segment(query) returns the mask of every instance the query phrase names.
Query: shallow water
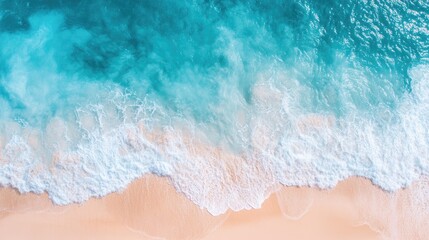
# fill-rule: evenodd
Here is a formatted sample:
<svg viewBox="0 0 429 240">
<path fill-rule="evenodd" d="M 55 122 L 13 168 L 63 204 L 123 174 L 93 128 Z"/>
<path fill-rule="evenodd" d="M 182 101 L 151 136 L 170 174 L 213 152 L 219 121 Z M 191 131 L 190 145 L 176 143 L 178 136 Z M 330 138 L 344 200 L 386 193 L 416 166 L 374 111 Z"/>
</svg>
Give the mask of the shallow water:
<svg viewBox="0 0 429 240">
<path fill-rule="evenodd" d="M 391 191 L 410 185 L 414 180 L 429 173 L 429 81 L 429 3 L 424 1 L 242 1 L 45 1 L 0 1 L 0 185 L 15 187 L 22 192 L 47 192 L 54 203 L 63 204 L 82 201 L 122 189 L 133 180 L 148 173 L 168 176 L 176 188 L 196 203 L 215 214 L 223 213 L 229 208 L 236 210 L 258 206 L 277 185 L 332 187 L 339 181 L 350 176 L 364 176 L 382 188 Z"/>
</svg>

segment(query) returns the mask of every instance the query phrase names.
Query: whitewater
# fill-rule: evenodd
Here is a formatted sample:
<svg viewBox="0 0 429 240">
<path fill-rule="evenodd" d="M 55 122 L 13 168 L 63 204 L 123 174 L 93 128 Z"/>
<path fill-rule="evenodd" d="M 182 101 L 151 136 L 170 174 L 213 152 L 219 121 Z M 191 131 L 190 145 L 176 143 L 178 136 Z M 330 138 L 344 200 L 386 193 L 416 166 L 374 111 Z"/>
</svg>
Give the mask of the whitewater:
<svg viewBox="0 0 429 240">
<path fill-rule="evenodd" d="M 125 189 L 130 182 L 147 174 L 168 177 L 177 190 L 214 215 L 233 210 L 257 208 L 278 185 L 330 188 L 350 176 L 366 177 L 385 191 L 396 191 L 429 174 L 429 3 L 425 1 L 371 1 L 367 0 L 329 1 L 201 1 L 49 1 L 0 1 L 0 186 L 16 188 L 20 192 L 47 193 L 53 202 L 61 205 L 79 202 Z"/>
</svg>

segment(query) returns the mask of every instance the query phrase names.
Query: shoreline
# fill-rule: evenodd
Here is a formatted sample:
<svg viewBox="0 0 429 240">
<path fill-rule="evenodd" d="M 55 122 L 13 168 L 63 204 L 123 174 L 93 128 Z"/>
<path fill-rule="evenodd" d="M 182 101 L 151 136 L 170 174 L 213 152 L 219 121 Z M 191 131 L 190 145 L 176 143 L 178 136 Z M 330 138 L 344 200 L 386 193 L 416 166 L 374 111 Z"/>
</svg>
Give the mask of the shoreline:
<svg viewBox="0 0 429 240">
<path fill-rule="evenodd" d="M 413 236 L 417 240 L 428 235 L 418 225 L 418 216 L 413 215 L 416 209 L 407 209 L 413 200 L 416 184 L 395 193 L 386 193 L 366 179 L 354 177 L 340 182 L 334 189 L 326 190 L 304 187 L 282 187 L 270 195 L 259 209 L 243 210 L 236 212 L 230 210 L 226 213 L 218 216 L 213 216 L 206 210 L 202 209 L 176 190 L 166 178 L 149 175 L 135 181 L 120 193 L 114 193 L 99 199 L 92 199 L 84 203 L 61 206 L 54 205 L 45 194 L 41 195 L 29 194 L 21 195 L 11 188 L 0 189 L 0 235 L 14 237 L 10 239 L 28 239 L 32 236 L 38 236 L 42 239 L 119 239 L 145 239 L 227 239 L 242 237 L 253 239 L 268 234 L 275 240 L 287 235 L 292 239 L 346 239 L 404 239 L 408 236 Z M 429 219 L 422 211 L 420 226 L 424 228 L 424 221 Z M 396 223 L 389 220 L 396 216 Z M 394 227 L 401 226 L 401 230 Z M 26 231 L 19 231 L 25 227 Z M 411 222 L 416 225 L 411 227 Z M 426 179 L 421 181 L 427 183 Z"/>
</svg>

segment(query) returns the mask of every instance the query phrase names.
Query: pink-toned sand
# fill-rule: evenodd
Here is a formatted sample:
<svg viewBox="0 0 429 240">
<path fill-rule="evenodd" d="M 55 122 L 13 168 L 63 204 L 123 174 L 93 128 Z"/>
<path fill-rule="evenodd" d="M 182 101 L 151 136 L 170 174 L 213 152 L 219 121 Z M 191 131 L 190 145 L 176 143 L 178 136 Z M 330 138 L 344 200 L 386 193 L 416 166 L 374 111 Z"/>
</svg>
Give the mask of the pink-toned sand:
<svg viewBox="0 0 429 240">
<path fill-rule="evenodd" d="M 427 240 L 429 236 L 424 229 L 418 232 L 413 224 L 420 224 L 422 229 L 429 221 L 416 222 L 417 218 L 405 213 L 408 202 L 407 191 L 401 191 L 395 194 L 388 194 L 375 187 L 367 180 L 352 178 L 340 183 L 335 189 L 322 191 L 316 189 L 304 188 L 283 187 L 269 198 L 260 209 L 226 213 L 220 216 L 213 216 L 190 201 L 172 187 L 166 178 L 148 176 L 132 183 L 123 193 L 115 193 L 100 199 L 93 199 L 80 205 L 60 207 L 52 205 L 46 195 L 39 196 L 32 194 L 20 195 L 11 189 L 0 189 L 0 239 L 18 240 L 23 239 L 89 239 L 93 240 L 118 239 L 124 240 L 145 239 L 244 239 L 339 240 L 363 240 L 382 239 Z M 411 231 L 417 231 L 413 236 Z"/>
</svg>

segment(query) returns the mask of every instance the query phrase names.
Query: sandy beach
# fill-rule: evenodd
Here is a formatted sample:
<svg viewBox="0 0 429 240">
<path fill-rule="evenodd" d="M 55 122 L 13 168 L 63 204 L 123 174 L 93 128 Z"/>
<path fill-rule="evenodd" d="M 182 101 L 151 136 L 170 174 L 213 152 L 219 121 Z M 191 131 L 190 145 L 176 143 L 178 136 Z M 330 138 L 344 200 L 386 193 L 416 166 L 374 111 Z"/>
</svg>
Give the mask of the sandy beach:
<svg viewBox="0 0 429 240">
<path fill-rule="evenodd" d="M 33 194 L 21 195 L 11 189 L 2 189 L 0 195 L 1 216 L 0 225 L 0 236 L 4 239 L 20 240 L 33 239 L 122 239 L 130 240 L 139 239 L 202 239 L 206 240 L 227 239 L 292 239 L 300 240 L 349 239 L 369 240 L 376 239 L 404 239 L 408 236 L 416 237 L 407 239 L 427 239 L 422 231 L 414 235 L 410 235 L 410 228 L 403 220 L 397 220 L 401 225 L 402 233 L 395 232 L 391 219 L 393 213 L 405 220 L 417 223 L 417 218 L 407 218 L 402 211 L 406 200 L 406 191 L 390 194 L 384 192 L 373 186 L 369 181 L 358 178 L 352 178 L 342 182 L 334 189 L 324 191 L 308 188 L 282 187 L 268 198 L 260 209 L 246 210 L 235 212 L 230 211 L 220 216 L 213 216 L 193 203 L 175 190 L 169 183 L 167 179 L 154 176 L 147 176 L 134 182 L 121 193 L 114 193 L 100 199 L 93 199 L 82 204 L 69 206 L 54 206 L 45 195 L 38 196 Z M 396 205 L 391 204 L 391 199 L 395 200 Z"/>
</svg>

